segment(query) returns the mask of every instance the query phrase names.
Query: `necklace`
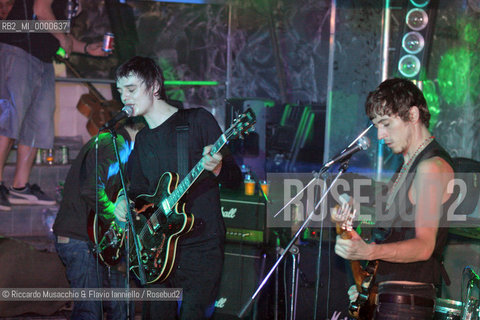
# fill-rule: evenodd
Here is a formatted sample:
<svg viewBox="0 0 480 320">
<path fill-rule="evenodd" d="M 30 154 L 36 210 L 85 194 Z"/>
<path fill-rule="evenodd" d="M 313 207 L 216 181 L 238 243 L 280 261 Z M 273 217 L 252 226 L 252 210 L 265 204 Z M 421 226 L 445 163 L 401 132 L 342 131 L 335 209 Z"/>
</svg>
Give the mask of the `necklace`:
<svg viewBox="0 0 480 320">
<path fill-rule="evenodd" d="M 389 208 L 393 201 L 401 185 L 406 179 L 406 174 L 410 169 L 414 161 L 420 152 L 424 150 L 427 145 L 436 137 L 430 136 L 423 141 L 415 151 L 406 163 L 403 164 L 395 180 L 389 193 L 389 196 L 387 200 L 387 209 Z"/>
</svg>

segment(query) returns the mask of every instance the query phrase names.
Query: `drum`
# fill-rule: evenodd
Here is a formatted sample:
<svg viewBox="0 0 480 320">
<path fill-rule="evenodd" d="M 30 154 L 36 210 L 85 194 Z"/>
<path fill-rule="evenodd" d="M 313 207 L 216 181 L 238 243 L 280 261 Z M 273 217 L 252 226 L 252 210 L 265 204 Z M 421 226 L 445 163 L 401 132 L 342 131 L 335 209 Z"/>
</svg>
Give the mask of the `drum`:
<svg viewBox="0 0 480 320">
<path fill-rule="evenodd" d="M 462 306 L 462 302 L 447 299 L 437 298 L 435 305 L 435 320 L 461 320 Z"/>
</svg>

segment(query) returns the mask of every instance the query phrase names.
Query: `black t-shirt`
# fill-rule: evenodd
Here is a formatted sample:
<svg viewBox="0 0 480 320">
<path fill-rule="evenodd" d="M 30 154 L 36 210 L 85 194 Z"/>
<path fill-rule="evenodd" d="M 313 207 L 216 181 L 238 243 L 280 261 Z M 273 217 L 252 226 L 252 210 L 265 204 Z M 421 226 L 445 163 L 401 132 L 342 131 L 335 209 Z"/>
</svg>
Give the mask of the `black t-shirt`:
<svg viewBox="0 0 480 320">
<path fill-rule="evenodd" d="M 51 62 L 59 47 L 59 42 L 51 33 L 32 33 L 24 32 L 20 33 L 14 32 L 16 33 L 0 33 L 0 42 L 19 47 L 39 59 L 44 62 Z M 33 9 L 34 0 L 16 0 L 6 20 L 35 20 Z M 55 0 L 52 4 L 52 9 L 55 16 L 58 20 L 66 20 L 66 15 L 67 0 Z"/>
<path fill-rule="evenodd" d="M 146 127 L 137 134 L 135 146 L 128 163 L 128 173 L 130 184 L 129 198 L 134 199 L 141 194 L 154 195 L 161 176 L 166 172 L 177 172 L 177 126 L 184 121 L 188 122 L 189 128 L 188 134 L 189 166 L 189 171 L 201 160 L 203 148 L 214 143 L 222 133 L 214 117 L 208 112 L 201 108 L 180 110 L 173 115 L 158 127 L 151 129 Z M 187 244 L 215 238 L 223 240 L 225 236 L 225 228 L 220 208 L 219 183 L 227 187 L 237 187 L 241 181 L 241 173 L 233 158 L 226 148 L 222 148 L 223 159 L 221 172 L 217 178 L 211 172 L 205 171 L 190 188 L 182 200 L 186 202 L 186 210 L 194 215 L 195 223 L 192 231 L 180 239 L 180 244 Z"/>
<path fill-rule="evenodd" d="M 98 163 L 98 210 L 100 214 L 100 218 L 106 221 L 113 221 L 114 201 L 121 186 L 118 162 L 115 153 L 112 138 L 109 133 L 103 133 L 99 136 L 98 157 L 96 161 L 95 142 L 94 137 L 82 148 L 77 157 L 72 164 L 66 179 L 64 186 L 64 191 L 63 198 L 53 228 L 55 234 L 82 240 L 88 241 L 87 226 L 87 220 L 88 216 L 91 211 L 95 212 L 96 204 L 96 172 Z M 129 137 L 125 130 L 119 131 L 117 138 L 117 144 L 123 169 L 131 150 L 131 144 L 122 136 Z"/>
</svg>

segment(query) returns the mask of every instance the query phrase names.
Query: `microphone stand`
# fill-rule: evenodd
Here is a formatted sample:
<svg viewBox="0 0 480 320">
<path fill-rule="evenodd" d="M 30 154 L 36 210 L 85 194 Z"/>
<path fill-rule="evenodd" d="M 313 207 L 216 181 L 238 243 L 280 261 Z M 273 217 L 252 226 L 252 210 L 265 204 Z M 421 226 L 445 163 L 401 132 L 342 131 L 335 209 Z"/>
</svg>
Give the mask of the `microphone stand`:
<svg viewBox="0 0 480 320">
<path fill-rule="evenodd" d="M 271 276 L 285 256 L 290 250 L 301 234 L 309 223 L 318 208 L 323 202 L 333 186 L 334 186 L 336 182 L 345 171 L 348 167 L 348 159 L 346 159 L 340 167 L 339 171 L 334 179 L 331 183 L 329 187 L 325 191 L 320 199 L 315 205 L 313 209 L 304 222 L 287 245 L 275 263 L 260 284 L 257 289 L 241 310 L 238 315 L 238 317 L 242 318 L 247 310 L 257 297 Z M 320 175 L 315 174 L 313 179 L 309 183 L 307 186 L 314 182 Z M 287 204 L 282 208 L 279 212 L 286 208 Z M 324 172 L 325 168 L 322 168 L 320 172 Z"/>
<path fill-rule="evenodd" d="M 238 317 L 242 318 L 247 310 L 257 297 L 271 276 L 285 256 L 291 249 L 312 218 L 315 212 L 323 202 L 330 191 L 340 177 L 347 169 L 349 160 L 352 154 L 340 161 L 339 171 L 330 185 L 325 191 L 319 201 L 315 205 L 312 211 L 287 245 L 275 263 L 262 281 L 257 289 L 238 314 Z M 289 201 L 274 215 L 274 218 L 278 216 L 283 210 L 301 194 L 324 173 L 329 170 L 334 163 L 334 161 L 330 161 L 324 164 L 318 173 L 314 173 L 313 179 Z M 362 131 L 360 135 L 345 149 L 340 153 L 344 152 L 361 138 L 372 128 L 373 124 Z M 316 310 L 314 310 L 314 314 L 316 315 Z M 319 256 L 318 262 L 320 262 L 320 258 Z"/>
<path fill-rule="evenodd" d="M 129 236 L 131 236 L 133 240 L 135 247 L 135 251 L 137 259 L 139 265 L 139 269 L 140 281 L 143 287 L 146 283 L 143 263 L 140 254 L 140 246 L 137 239 L 136 235 L 135 226 L 133 222 L 130 205 L 126 191 L 126 186 L 124 177 L 121 165 L 121 160 L 119 154 L 117 143 L 117 135 L 113 127 L 108 130 L 112 137 L 115 155 L 119 164 L 119 174 L 122 187 L 125 193 L 125 198 L 127 211 L 126 216 L 127 223 L 124 231 L 126 235 L 125 253 L 126 261 L 126 284 L 125 288 L 128 290 L 130 288 L 129 283 L 130 261 L 130 241 Z M 127 318 L 130 318 L 130 300 L 128 297 L 127 302 Z"/>
<path fill-rule="evenodd" d="M 467 320 L 472 319 L 474 318 L 471 318 L 473 313 L 477 308 L 478 307 L 477 303 L 478 303 L 475 299 L 470 297 L 472 289 L 476 284 L 478 288 L 480 288 L 479 281 L 479 280 L 476 276 L 476 274 L 470 274 L 469 281 L 468 279 L 467 286 L 467 294 L 466 292 L 465 303 L 462 296 L 462 300 L 463 306 L 461 314 L 462 315 L 461 319 L 463 320 Z M 465 270 L 470 267 L 468 266 L 463 269 Z"/>
</svg>

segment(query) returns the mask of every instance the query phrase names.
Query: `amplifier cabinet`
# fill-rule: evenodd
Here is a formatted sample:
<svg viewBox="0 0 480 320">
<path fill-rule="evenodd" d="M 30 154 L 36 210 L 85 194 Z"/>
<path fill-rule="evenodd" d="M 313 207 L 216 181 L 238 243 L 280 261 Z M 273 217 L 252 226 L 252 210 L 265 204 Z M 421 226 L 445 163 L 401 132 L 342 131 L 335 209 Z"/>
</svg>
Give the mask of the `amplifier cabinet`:
<svg viewBox="0 0 480 320">
<path fill-rule="evenodd" d="M 214 320 L 228 320 L 239 319 L 238 315 L 245 305 L 251 298 L 258 286 L 264 275 L 266 259 L 266 254 L 260 249 L 255 246 L 227 243 L 225 249 L 225 255 L 222 276 L 219 293 L 215 305 L 215 313 L 213 317 Z M 258 316 L 259 310 L 263 308 L 257 304 L 258 300 L 245 311 L 245 316 L 249 319 L 265 319 L 262 315 Z"/>
<path fill-rule="evenodd" d="M 222 190 L 221 195 L 221 210 L 227 231 L 227 240 L 244 242 L 249 243 L 264 243 L 266 239 L 266 205 L 260 196 L 247 196 L 240 192 L 237 192 Z"/>
</svg>

